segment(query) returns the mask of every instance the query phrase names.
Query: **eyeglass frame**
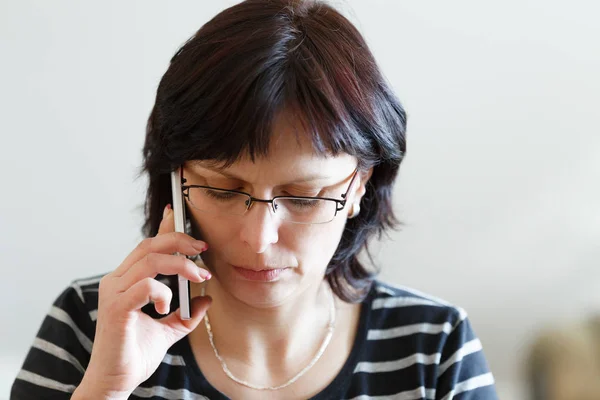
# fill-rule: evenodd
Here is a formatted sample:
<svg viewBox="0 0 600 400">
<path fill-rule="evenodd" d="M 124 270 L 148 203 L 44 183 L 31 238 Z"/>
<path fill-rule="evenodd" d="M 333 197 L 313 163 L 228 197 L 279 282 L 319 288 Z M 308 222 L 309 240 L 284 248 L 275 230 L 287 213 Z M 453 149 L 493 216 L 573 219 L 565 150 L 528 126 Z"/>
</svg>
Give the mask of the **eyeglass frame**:
<svg viewBox="0 0 600 400">
<path fill-rule="evenodd" d="M 323 224 L 331 222 L 337 215 L 338 211 L 343 210 L 347 201 L 347 197 L 346 197 L 352 188 L 355 179 L 358 174 L 359 169 L 358 165 L 354 171 L 350 182 L 348 188 L 345 193 L 341 194 L 342 200 L 338 199 L 326 197 L 296 196 L 276 196 L 270 199 L 262 199 L 254 197 L 248 193 L 236 190 L 232 190 L 215 187 L 204 185 L 185 185 L 187 179 L 183 177 L 183 167 L 180 167 L 181 189 L 184 197 L 188 199 L 191 202 L 189 195 L 189 189 L 198 188 L 210 189 L 234 193 L 247 196 L 250 200 L 244 213 L 238 216 L 244 216 L 250 209 L 253 203 L 267 203 L 271 205 L 274 215 L 278 215 L 274 205 L 274 201 L 279 198 L 291 199 L 314 200 L 321 200 L 334 201 L 336 204 L 336 208 L 335 213 L 331 220 L 320 223 L 304 223 L 285 220 L 292 223 L 303 224 Z M 227 214 L 230 215 L 237 215 L 235 214 Z"/>
</svg>

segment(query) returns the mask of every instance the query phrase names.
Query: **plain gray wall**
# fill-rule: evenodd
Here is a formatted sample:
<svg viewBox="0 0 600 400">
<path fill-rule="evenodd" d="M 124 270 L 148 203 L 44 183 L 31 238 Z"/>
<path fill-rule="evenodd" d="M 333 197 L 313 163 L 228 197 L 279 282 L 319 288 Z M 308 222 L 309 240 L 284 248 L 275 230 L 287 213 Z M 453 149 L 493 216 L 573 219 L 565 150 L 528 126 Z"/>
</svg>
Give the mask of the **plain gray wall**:
<svg viewBox="0 0 600 400">
<path fill-rule="evenodd" d="M 413 286 L 466 308 L 482 341 L 503 398 L 520 399 L 519 367 L 526 345 L 538 328 L 559 319 L 574 319 L 600 309 L 600 63 L 598 1 L 507 0 L 493 2 L 436 0 L 432 1 L 334 1 L 363 31 L 382 69 L 409 113 L 408 152 L 396 190 L 396 207 L 406 227 L 382 243 L 378 255 L 386 276 L 392 283 Z M 4 272 L 0 285 L 2 316 L 0 351 L 0 397 L 6 393 L 51 302 L 74 279 L 113 270 L 140 239 L 144 179 L 135 180 L 140 161 L 145 125 L 159 80 L 175 50 L 208 19 L 235 1 L 206 2 L 110 1 L 95 2 L 14 0 L 0 2 L 0 97 L 2 202 L 0 209 L 0 262 Z"/>
</svg>

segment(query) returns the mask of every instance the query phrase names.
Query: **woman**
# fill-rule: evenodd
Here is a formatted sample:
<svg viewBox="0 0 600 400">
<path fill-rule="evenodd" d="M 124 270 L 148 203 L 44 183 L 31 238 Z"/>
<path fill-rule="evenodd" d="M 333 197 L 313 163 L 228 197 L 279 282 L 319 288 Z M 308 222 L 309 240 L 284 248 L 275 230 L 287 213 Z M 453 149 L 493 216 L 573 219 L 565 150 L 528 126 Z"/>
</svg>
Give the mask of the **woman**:
<svg viewBox="0 0 600 400">
<path fill-rule="evenodd" d="M 370 238 L 397 224 L 391 206 L 392 187 L 405 152 L 405 112 L 379 71 L 366 43 L 353 25 L 329 6 L 311 1 L 246 1 L 227 9 L 203 26 L 175 55 L 157 90 L 156 102 L 148 122 L 144 159 L 149 181 L 146 204 L 145 240 L 112 272 L 100 278 L 76 281 L 59 297 L 43 325 L 11 392 L 14 399 L 49 398 L 96 399 L 144 398 L 327 399 L 385 397 L 401 399 L 496 399 L 492 376 L 464 311 L 437 300 L 375 281 L 376 274 L 358 258 Z M 169 173 L 175 169 L 183 175 L 189 235 L 174 233 Z M 172 275 L 181 274 L 191 281 L 192 319 L 180 320 Z M 194 264 L 174 252 L 199 257 Z"/>
</svg>

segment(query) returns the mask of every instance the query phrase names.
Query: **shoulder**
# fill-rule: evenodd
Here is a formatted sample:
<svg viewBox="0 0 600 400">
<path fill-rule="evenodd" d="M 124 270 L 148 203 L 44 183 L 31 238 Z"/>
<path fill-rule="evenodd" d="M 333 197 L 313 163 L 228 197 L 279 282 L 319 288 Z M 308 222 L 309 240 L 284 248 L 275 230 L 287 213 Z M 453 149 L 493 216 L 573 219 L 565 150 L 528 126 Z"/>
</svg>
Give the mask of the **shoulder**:
<svg viewBox="0 0 600 400">
<path fill-rule="evenodd" d="M 11 389 L 11 398 L 25 399 L 32 398 L 65 398 L 76 388 L 85 372 L 91 354 L 95 332 L 98 300 L 98 286 L 103 275 L 72 281 L 56 298 L 44 318 Z"/>
<path fill-rule="evenodd" d="M 370 312 L 367 340 L 390 346 L 411 344 L 415 351 L 424 354 L 439 354 L 438 362 L 442 363 L 457 352 L 461 352 L 462 356 L 482 350 L 482 346 L 471 325 L 467 312 L 462 308 L 447 301 L 409 287 L 394 285 L 377 281 L 371 291 Z"/>
<path fill-rule="evenodd" d="M 76 337 L 86 351 L 90 353 L 96 328 L 98 301 L 98 290 L 100 281 L 104 275 L 98 275 L 90 277 L 73 280 L 55 299 L 46 316 L 38 333 L 38 337 L 57 345 L 66 340 L 71 336 Z"/>
<path fill-rule="evenodd" d="M 101 279 L 107 274 L 97 275 L 73 280 L 57 299 L 54 305 L 61 306 L 70 306 L 76 303 L 79 304 L 81 308 L 86 310 L 92 320 L 96 319 L 98 304 L 98 292 Z"/>
<path fill-rule="evenodd" d="M 442 324 L 439 328 L 444 332 L 449 332 L 468 317 L 466 311 L 462 308 L 442 299 L 406 286 L 394 285 L 380 281 L 375 281 L 370 295 L 371 299 L 370 304 L 373 326 L 385 326 L 392 320 L 398 318 L 405 322 L 410 321 L 422 323 L 429 323 Z"/>
<path fill-rule="evenodd" d="M 367 315 L 365 344 L 360 361 L 354 371 L 384 386 L 392 393 L 418 389 L 419 393 L 428 393 L 431 398 L 441 398 L 445 396 L 465 392 L 481 397 L 463 397 L 468 399 L 475 398 L 496 399 L 493 386 L 494 381 L 484 356 L 481 343 L 471 326 L 467 313 L 464 309 L 439 298 L 408 287 L 376 281 L 364 303 L 368 310 Z"/>
</svg>

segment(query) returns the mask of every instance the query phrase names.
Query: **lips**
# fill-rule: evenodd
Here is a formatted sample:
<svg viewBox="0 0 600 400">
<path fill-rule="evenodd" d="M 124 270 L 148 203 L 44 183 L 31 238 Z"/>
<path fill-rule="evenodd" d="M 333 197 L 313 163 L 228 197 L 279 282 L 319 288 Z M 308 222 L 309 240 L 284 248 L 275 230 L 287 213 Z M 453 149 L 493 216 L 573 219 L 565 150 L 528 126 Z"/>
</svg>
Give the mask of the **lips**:
<svg viewBox="0 0 600 400">
<path fill-rule="evenodd" d="M 243 267 L 233 266 L 235 271 L 246 280 L 266 282 L 276 281 L 280 278 L 281 274 L 289 268 L 272 268 L 260 269 L 249 267 Z"/>
</svg>

